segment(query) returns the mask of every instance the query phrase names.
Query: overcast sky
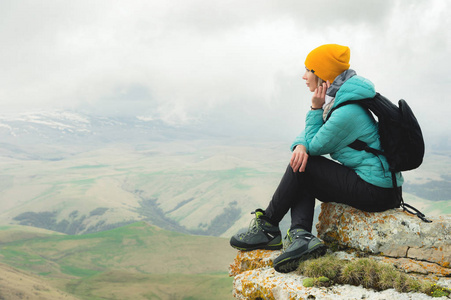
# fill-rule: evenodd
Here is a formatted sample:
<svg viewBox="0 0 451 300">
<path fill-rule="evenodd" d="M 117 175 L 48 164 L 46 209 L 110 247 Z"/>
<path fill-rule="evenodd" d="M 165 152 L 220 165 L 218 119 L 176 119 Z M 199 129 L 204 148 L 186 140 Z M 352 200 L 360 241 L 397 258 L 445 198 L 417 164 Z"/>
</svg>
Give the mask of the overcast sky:
<svg viewBox="0 0 451 300">
<path fill-rule="evenodd" d="M 451 122 L 450 98 L 451 42 L 451 0 L 345 0 L 341 1 L 265 0 L 227 1 L 197 0 L 95 1 L 1 0 L 0 8 L 0 112 L 25 111 L 40 109 L 70 109 L 109 115 L 138 115 L 149 119 L 161 119 L 173 125 L 209 124 L 225 131 L 238 130 L 244 134 L 293 136 L 302 130 L 305 114 L 309 108 L 311 96 L 302 79 L 305 57 L 313 48 L 326 43 L 337 43 L 351 47 L 351 66 L 357 73 L 373 81 L 378 91 L 394 101 L 404 97 L 411 105 L 427 135 L 439 132 L 448 134 Z"/>
</svg>

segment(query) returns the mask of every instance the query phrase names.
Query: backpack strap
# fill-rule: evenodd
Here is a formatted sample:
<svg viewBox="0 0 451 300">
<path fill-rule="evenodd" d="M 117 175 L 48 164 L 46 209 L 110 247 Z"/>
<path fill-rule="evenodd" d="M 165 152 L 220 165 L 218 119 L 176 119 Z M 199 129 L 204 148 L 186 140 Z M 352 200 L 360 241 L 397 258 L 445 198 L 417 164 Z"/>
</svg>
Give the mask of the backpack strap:
<svg viewBox="0 0 451 300">
<path fill-rule="evenodd" d="M 421 219 L 423 221 L 427 223 L 431 223 L 432 221 L 426 218 L 426 216 L 417 209 L 410 205 L 402 201 L 401 207 L 402 205 L 403 210 L 411 214 L 415 215 Z M 408 209 L 411 209 L 415 211 L 416 212 L 414 212 Z"/>
<path fill-rule="evenodd" d="M 358 103 L 362 100 L 350 100 L 343 102 L 337 105 L 331 109 L 328 113 L 326 117 L 325 122 L 329 119 L 332 113 L 332 112 L 341 107 L 346 105 L 353 104 L 360 104 Z"/>
<path fill-rule="evenodd" d="M 347 146 L 355 150 L 360 151 L 365 151 L 373 154 L 377 156 L 382 155 L 384 155 L 384 152 L 378 149 L 374 148 L 368 146 L 368 144 L 358 139 L 356 140 Z"/>
<path fill-rule="evenodd" d="M 427 223 L 431 223 L 432 221 L 426 218 L 424 214 L 414 207 L 404 202 L 404 201 L 401 194 L 397 192 L 397 184 L 396 175 L 395 171 L 391 170 L 392 177 L 393 187 L 400 201 L 400 206 L 402 207 L 403 211 L 405 211 L 411 214 L 415 215 L 423 221 Z"/>
</svg>

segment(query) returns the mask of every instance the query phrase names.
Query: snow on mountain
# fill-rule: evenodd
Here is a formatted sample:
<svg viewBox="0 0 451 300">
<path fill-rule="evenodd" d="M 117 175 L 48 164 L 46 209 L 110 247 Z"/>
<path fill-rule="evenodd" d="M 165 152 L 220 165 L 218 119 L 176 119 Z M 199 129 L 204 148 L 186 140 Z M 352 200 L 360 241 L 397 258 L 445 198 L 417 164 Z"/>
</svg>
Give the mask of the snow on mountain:
<svg viewBox="0 0 451 300">
<path fill-rule="evenodd" d="M 140 144 L 151 142 L 185 139 L 194 139 L 208 135 L 198 128 L 178 127 L 169 125 L 160 120 L 138 116 L 139 117 L 109 117 L 71 111 L 39 111 L 33 112 L 4 115 L 0 115 L 0 156 L 4 156 L 25 159 L 59 159 L 68 155 L 112 143 Z"/>
<path fill-rule="evenodd" d="M 0 127 L 7 129 L 12 136 L 21 136 L 25 134 L 39 134 L 41 137 L 45 130 L 55 130 L 62 133 L 69 132 L 67 133 L 79 132 L 90 133 L 90 120 L 85 116 L 71 112 L 64 112 L 66 111 L 58 112 L 54 111 L 52 112 L 44 112 L 24 113 L 13 115 L 0 116 Z M 3 135 L 9 132 L 2 132 Z"/>
<path fill-rule="evenodd" d="M 3 142 L 26 143 L 54 143 L 107 142 L 131 142 L 141 139 L 151 139 L 174 138 L 180 133 L 180 129 L 163 123 L 162 121 L 141 117 L 113 117 L 97 116 L 68 111 L 43 111 L 39 112 L 34 112 L 0 116 L 0 137 Z"/>
</svg>

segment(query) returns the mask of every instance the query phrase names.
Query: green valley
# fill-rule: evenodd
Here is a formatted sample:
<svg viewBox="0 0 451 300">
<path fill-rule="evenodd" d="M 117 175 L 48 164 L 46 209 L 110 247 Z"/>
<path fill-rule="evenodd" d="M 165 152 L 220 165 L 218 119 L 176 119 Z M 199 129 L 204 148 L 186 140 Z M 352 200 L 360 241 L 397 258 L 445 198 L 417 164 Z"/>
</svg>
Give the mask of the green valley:
<svg viewBox="0 0 451 300">
<path fill-rule="evenodd" d="M 5 226 L 0 229 L 0 262 L 36 276 L 53 288 L 81 299 L 211 299 L 211 295 L 215 295 L 215 299 L 231 299 L 232 279 L 228 277 L 228 267 L 236 253 L 228 244 L 228 240 L 223 238 L 189 235 L 164 230 L 143 222 L 133 224 L 107 231 L 82 235 L 64 235 L 22 226 Z M 0 296 L 13 285 L 4 286 L 0 280 Z"/>
</svg>

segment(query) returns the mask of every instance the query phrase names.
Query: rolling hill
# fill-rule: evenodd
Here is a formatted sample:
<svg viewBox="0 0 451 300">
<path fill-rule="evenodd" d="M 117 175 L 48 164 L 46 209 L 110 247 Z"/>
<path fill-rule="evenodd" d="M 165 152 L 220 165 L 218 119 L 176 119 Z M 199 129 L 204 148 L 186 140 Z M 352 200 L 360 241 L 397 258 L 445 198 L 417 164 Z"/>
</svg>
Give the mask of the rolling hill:
<svg viewBox="0 0 451 300">
<path fill-rule="evenodd" d="M 0 117 L 0 225 L 17 224 L 38 227 L 69 234 L 82 234 L 102 231 L 144 220 L 165 229 L 185 233 L 228 237 L 247 225 L 251 218 L 249 213 L 259 207 L 265 208 L 283 173 L 290 156 L 288 146 L 291 141 L 279 142 L 254 142 L 210 136 L 193 128 L 175 128 L 159 121 L 136 118 L 109 118 L 62 111 L 19 115 L 15 117 Z M 417 170 L 404 173 L 406 180 L 404 188 L 405 200 L 429 214 L 451 214 L 451 176 L 450 172 L 451 158 L 448 152 L 429 151 L 422 166 Z"/>
<path fill-rule="evenodd" d="M 8 275 L 8 281 L 0 281 L 0 295 L 4 296 L 10 293 L 23 293 L 36 290 L 59 295 L 68 295 L 81 299 L 210 299 L 214 294 L 216 299 L 231 299 L 232 279 L 228 277 L 227 268 L 236 253 L 228 244 L 228 240 L 220 238 L 188 235 L 164 230 L 144 222 L 140 222 L 111 230 L 83 235 L 65 235 L 40 231 L 28 227 L 16 226 L 0 228 L 0 237 L 11 237 L 0 242 L 0 267 L 7 273 L 16 274 L 14 278 Z M 20 286 L 13 283 L 22 277 Z"/>
<path fill-rule="evenodd" d="M 81 299 L 71 295 L 68 293 L 56 288 L 45 279 L 37 275 L 14 268 L 4 264 L 0 263 L 0 299 L 10 300 L 15 299 L 52 299 L 59 300 L 63 299 L 72 300 Z"/>
</svg>

